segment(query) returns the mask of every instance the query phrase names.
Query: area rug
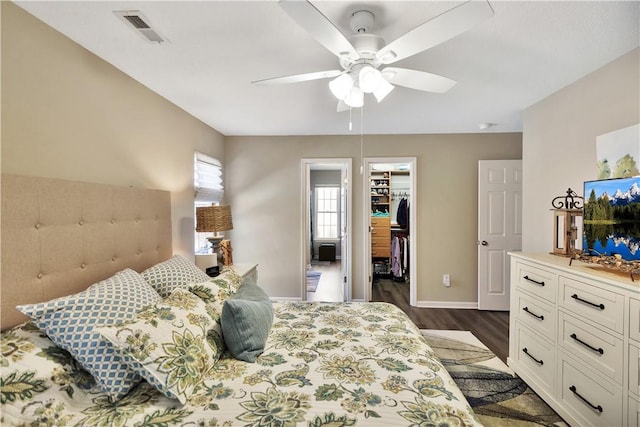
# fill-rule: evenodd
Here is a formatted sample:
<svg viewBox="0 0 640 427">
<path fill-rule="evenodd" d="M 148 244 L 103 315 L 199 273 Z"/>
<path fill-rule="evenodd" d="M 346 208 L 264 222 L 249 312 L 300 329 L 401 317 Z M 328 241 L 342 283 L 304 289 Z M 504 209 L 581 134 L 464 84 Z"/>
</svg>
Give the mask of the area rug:
<svg viewBox="0 0 640 427">
<path fill-rule="evenodd" d="M 331 265 L 331 261 L 324 261 L 316 260 L 312 260 L 311 263 L 313 265 L 323 266 L 327 266 Z"/>
<path fill-rule="evenodd" d="M 306 277 L 306 284 L 307 292 L 315 292 L 316 290 L 322 273 L 318 271 L 311 270 L 307 270 Z"/>
<path fill-rule="evenodd" d="M 567 426 L 558 415 L 499 359 L 469 331 L 421 330 L 423 334 L 472 407 L 479 419 L 485 426 L 498 427 L 530 427 L 539 426 L 552 427 Z"/>
</svg>

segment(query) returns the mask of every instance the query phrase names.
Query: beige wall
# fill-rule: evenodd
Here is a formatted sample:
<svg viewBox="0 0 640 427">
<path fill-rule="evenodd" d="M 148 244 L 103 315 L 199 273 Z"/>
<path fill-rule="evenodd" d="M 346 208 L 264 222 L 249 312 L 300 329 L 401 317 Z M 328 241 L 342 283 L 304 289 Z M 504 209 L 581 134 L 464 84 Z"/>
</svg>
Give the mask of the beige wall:
<svg viewBox="0 0 640 427">
<path fill-rule="evenodd" d="M 354 298 L 363 297 L 362 278 L 362 184 L 359 172 L 359 136 L 313 137 L 230 137 L 226 138 L 9 2 L 1 2 L 2 93 L 1 172 L 164 189 L 171 191 L 175 251 L 189 256 L 193 250 L 192 157 L 194 149 L 224 160 L 226 148 L 227 193 L 234 210 L 234 254 L 236 261 L 259 262 L 262 281 L 274 296 L 299 297 L 298 285 L 300 240 L 300 159 L 306 157 L 350 157 L 354 159 Z M 570 187 L 581 193 L 582 181 L 595 178 L 595 137 L 640 122 L 640 53 L 637 49 L 525 110 L 523 138 L 518 134 L 366 136 L 366 157 L 413 156 L 418 157 L 418 301 L 476 301 L 476 172 L 478 159 L 524 158 L 523 248 L 526 252 L 551 250 L 550 200 Z M 453 286 L 445 289 L 440 283 L 442 272 L 452 273 Z M 458 197 L 450 197 L 447 191 L 455 191 Z"/>
<path fill-rule="evenodd" d="M 360 158 L 359 136 L 291 136 L 287 137 L 225 137 L 226 188 L 229 202 L 233 207 L 234 229 L 230 234 L 234 248 L 234 262 L 258 262 L 260 282 L 271 296 L 300 298 L 301 250 L 301 235 L 304 225 L 301 220 L 301 158 L 353 158 L 353 225 L 353 298 L 364 298 L 363 259 L 364 222 L 362 217 L 363 207 L 362 178 L 359 172 Z M 500 134 L 410 135 L 365 136 L 365 157 L 417 157 L 418 200 L 417 209 L 418 236 L 412 241 L 417 243 L 417 298 L 419 303 L 438 302 L 477 302 L 477 161 L 483 159 L 521 159 L 521 134 Z M 452 286 L 446 289 L 441 283 L 443 273 L 451 273 Z"/>
<path fill-rule="evenodd" d="M 2 149 L 1 168 L 3 173 L 9 173 L 170 190 L 172 194 L 173 243 L 175 252 L 193 257 L 193 155 L 194 149 L 224 160 L 223 136 L 75 43 L 9 2 L 1 2 L 2 64 Z"/>
<path fill-rule="evenodd" d="M 584 180 L 597 179 L 596 156 L 596 137 L 615 130 L 640 123 L 640 48 L 635 50 L 566 87 L 525 110 L 523 117 L 523 195 L 523 250 L 533 252 L 547 252 L 552 250 L 553 242 L 552 216 L 549 210 L 553 198 L 564 193 L 570 187 L 582 196 Z"/>
</svg>

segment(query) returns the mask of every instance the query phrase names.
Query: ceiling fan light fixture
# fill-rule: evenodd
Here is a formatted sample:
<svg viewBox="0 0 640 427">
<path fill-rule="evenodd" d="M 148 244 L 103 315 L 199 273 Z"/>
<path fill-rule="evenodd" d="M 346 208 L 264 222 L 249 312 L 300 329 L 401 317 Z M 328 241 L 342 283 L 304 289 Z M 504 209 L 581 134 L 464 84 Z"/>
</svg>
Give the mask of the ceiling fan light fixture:
<svg viewBox="0 0 640 427">
<path fill-rule="evenodd" d="M 395 87 L 383 78 L 381 82 L 377 88 L 373 93 L 378 102 L 381 102 Z"/>
<path fill-rule="evenodd" d="M 342 74 L 328 83 L 331 91 L 336 98 L 341 100 L 348 96 L 350 91 L 353 86 L 353 79 L 350 74 Z"/>
<path fill-rule="evenodd" d="M 382 71 L 381 73 L 383 78 L 390 82 L 391 82 L 396 75 L 397 73 L 388 68 L 383 70 Z"/>
<path fill-rule="evenodd" d="M 354 34 L 350 37 L 346 37 L 339 28 L 309 1 L 286 1 L 282 0 L 277 3 L 294 21 L 309 33 L 313 38 L 334 55 L 338 57 L 340 66 L 344 71 L 332 70 L 287 76 L 256 81 L 252 83 L 269 84 L 293 83 L 328 78 L 335 78 L 329 84 L 330 90 L 339 101 L 337 111 L 342 111 L 345 107 L 354 108 L 361 107 L 364 102 L 364 93 L 372 93 L 380 103 L 394 88 L 394 85 L 427 92 L 444 93 L 453 87 L 456 82 L 448 78 L 426 72 L 405 68 L 387 67 L 385 66 L 417 54 L 447 41 L 469 30 L 476 25 L 495 14 L 488 0 L 468 0 L 423 23 L 389 43 L 373 32 L 375 21 L 375 14 L 364 9 L 356 10 L 351 16 L 350 25 Z"/>
<path fill-rule="evenodd" d="M 387 64 L 394 62 L 394 61 L 397 56 L 397 55 L 394 51 L 390 50 L 388 51 L 383 53 L 382 57 L 380 59 L 382 63 Z"/>
<path fill-rule="evenodd" d="M 361 89 L 366 93 L 373 93 L 380 85 L 383 80 L 382 76 L 379 70 L 371 66 L 367 65 L 362 68 L 359 73 L 359 84 Z"/>
<path fill-rule="evenodd" d="M 364 102 L 364 93 L 360 87 L 354 85 L 344 99 L 344 102 L 350 107 L 355 108 L 359 108 L 363 106 Z"/>
</svg>

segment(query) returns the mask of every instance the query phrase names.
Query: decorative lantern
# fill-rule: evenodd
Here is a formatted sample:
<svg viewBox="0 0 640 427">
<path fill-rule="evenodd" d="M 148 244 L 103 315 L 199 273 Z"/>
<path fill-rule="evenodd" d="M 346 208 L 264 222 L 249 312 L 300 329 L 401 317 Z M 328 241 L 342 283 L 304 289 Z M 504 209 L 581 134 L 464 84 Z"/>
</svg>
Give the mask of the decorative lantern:
<svg viewBox="0 0 640 427">
<path fill-rule="evenodd" d="M 556 197 L 552 201 L 552 205 L 554 214 L 553 221 L 553 240 L 554 244 L 553 249 L 553 254 L 572 257 L 575 253 L 575 242 L 578 237 L 577 228 L 575 218 L 582 216 L 583 198 L 579 196 L 569 187 L 565 195 Z"/>
</svg>

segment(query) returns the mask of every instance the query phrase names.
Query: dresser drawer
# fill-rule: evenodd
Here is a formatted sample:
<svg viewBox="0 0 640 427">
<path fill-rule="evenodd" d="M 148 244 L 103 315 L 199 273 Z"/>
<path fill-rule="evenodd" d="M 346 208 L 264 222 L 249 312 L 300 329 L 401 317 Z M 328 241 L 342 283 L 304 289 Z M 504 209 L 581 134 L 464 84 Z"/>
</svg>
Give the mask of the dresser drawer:
<svg viewBox="0 0 640 427">
<path fill-rule="evenodd" d="M 561 311 L 559 314 L 558 343 L 570 354 L 593 367 L 592 369 L 622 385 L 623 381 L 623 369 L 624 349 L 623 340 L 589 325 Z"/>
<path fill-rule="evenodd" d="M 371 226 L 374 227 L 383 227 L 390 228 L 390 217 L 371 217 Z"/>
<path fill-rule="evenodd" d="M 376 237 L 385 239 L 388 244 L 391 240 L 391 233 L 389 228 L 372 227 L 370 234 L 372 239 Z"/>
<path fill-rule="evenodd" d="M 639 342 L 640 344 L 640 300 L 633 298 L 629 298 L 630 306 L 630 313 L 629 318 L 630 324 L 629 337 Z"/>
<path fill-rule="evenodd" d="M 640 398 L 640 348 L 634 344 L 629 344 L 629 391 L 636 394 Z"/>
<path fill-rule="evenodd" d="M 564 276 L 559 276 L 559 283 L 561 291 L 559 305 L 564 308 L 575 314 L 618 333 L 623 334 L 624 310 L 624 296 L 618 294 L 609 290 L 593 286 L 587 283 L 575 280 Z"/>
<path fill-rule="evenodd" d="M 517 352 L 515 356 L 519 369 L 529 374 L 529 377 L 545 390 L 553 390 L 554 380 L 555 356 L 553 344 L 542 338 L 520 324 L 517 324 L 516 346 Z"/>
<path fill-rule="evenodd" d="M 371 256 L 374 257 L 378 257 L 389 258 L 391 254 L 390 249 L 388 246 L 386 248 L 380 247 L 372 247 L 371 252 Z"/>
<path fill-rule="evenodd" d="M 556 302 L 557 280 L 557 275 L 554 273 L 535 266 L 519 262 L 517 265 L 516 274 L 516 285 L 521 289 L 552 302 Z"/>
<path fill-rule="evenodd" d="M 563 407 L 569 409 L 572 415 L 578 422 L 580 426 L 600 426 L 604 427 L 623 426 L 623 401 L 622 388 L 595 375 L 592 370 L 582 366 L 565 357 L 559 351 L 560 356 L 559 365 L 559 376 L 561 383 L 558 397 Z"/>
<path fill-rule="evenodd" d="M 518 312 L 511 315 L 517 316 L 517 320 L 523 324 L 525 324 L 552 341 L 555 340 L 556 316 L 557 311 L 554 306 L 536 299 L 520 292 L 515 295 L 518 301 Z"/>
<path fill-rule="evenodd" d="M 372 235 L 371 240 L 371 242 L 372 246 L 377 247 L 390 247 L 390 237 L 385 237 L 374 235 Z"/>
</svg>

